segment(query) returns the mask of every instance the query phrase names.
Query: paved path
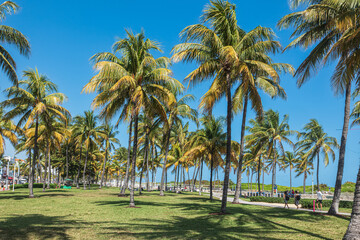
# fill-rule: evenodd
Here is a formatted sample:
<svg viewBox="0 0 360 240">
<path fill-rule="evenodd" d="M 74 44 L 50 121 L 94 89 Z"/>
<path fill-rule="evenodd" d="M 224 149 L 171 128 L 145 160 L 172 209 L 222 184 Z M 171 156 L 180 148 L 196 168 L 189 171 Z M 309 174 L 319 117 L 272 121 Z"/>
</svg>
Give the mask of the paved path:
<svg viewBox="0 0 360 240">
<path fill-rule="evenodd" d="M 251 202 L 240 199 L 240 203 L 243 204 L 249 205 L 253 205 L 267 207 L 280 208 L 284 208 L 284 206 L 283 204 L 281 205 L 269 203 L 259 202 Z M 313 210 L 309 209 L 300 208 L 298 209 L 295 207 L 291 207 L 288 209 L 297 210 L 305 211 L 309 212 L 313 212 Z M 221 199 L 222 195 L 223 194 L 214 193 L 214 197 Z M 351 216 L 351 214 L 349 213 L 340 213 L 337 215 L 347 216 Z M 327 214 L 327 211 L 324 211 L 316 210 L 315 213 L 320 213 Z M 228 197 L 227 200 L 229 202 L 233 202 L 234 197 Z M 292 205 L 291 203 L 290 205 Z"/>
</svg>

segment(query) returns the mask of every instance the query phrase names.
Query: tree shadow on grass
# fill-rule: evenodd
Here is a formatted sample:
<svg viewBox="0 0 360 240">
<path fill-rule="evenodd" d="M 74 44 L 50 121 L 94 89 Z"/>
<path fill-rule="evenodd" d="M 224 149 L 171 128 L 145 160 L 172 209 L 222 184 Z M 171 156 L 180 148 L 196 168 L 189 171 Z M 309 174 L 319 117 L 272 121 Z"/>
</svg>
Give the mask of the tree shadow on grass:
<svg viewBox="0 0 360 240">
<path fill-rule="evenodd" d="M 0 239 L 47 239 L 51 238 L 62 239 L 71 239 L 66 232 L 68 229 L 76 227 L 74 226 L 82 223 L 77 221 L 71 220 L 65 220 L 64 217 L 58 216 L 46 216 L 39 214 L 29 214 L 27 215 L 15 215 L 10 217 L 4 218 L 6 217 L 0 218 Z"/>
<path fill-rule="evenodd" d="M 34 198 L 51 197 L 60 197 L 58 196 L 69 197 L 74 196 L 73 194 L 53 193 L 43 193 L 36 195 L 35 193 Z M 16 195 L 11 194 L 7 195 L 0 195 L 0 200 L 7 199 L 17 200 L 21 200 L 29 198 L 29 196 L 28 194 Z"/>
<path fill-rule="evenodd" d="M 217 200 L 211 202 L 207 199 L 186 197 L 184 202 L 178 203 L 172 203 L 149 201 L 136 201 L 137 206 L 149 206 L 163 208 L 163 207 L 180 209 L 185 216 L 178 216 L 178 213 L 170 218 L 162 219 L 150 219 L 146 218 L 134 219 L 129 223 L 117 223 L 115 227 L 108 227 L 105 234 L 108 238 L 117 237 L 124 238 L 128 236 L 122 229 L 129 229 L 132 233 L 133 237 L 141 239 L 243 239 L 277 239 L 301 236 L 313 239 L 332 239 L 325 235 L 306 228 L 305 226 L 295 226 L 293 222 L 289 224 L 289 220 L 295 220 L 303 222 L 316 222 L 324 220 L 327 216 L 292 210 L 244 205 L 234 205 L 228 206 L 229 215 L 212 216 L 208 213 L 219 211 L 219 205 Z M 129 201 L 102 201 L 95 204 L 103 205 L 126 206 Z M 142 211 L 140 209 L 135 211 Z"/>
</svg>

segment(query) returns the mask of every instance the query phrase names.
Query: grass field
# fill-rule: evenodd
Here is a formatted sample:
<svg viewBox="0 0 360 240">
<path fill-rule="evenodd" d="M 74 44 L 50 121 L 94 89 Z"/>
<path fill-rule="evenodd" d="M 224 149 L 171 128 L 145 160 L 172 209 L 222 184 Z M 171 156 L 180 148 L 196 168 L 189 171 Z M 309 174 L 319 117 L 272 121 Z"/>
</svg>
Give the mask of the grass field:
<svg viewBox="0 0 360 240">
<path fill-rule="evenodd" d="M 135 196 L 136 203 L 139 208 L 128 208 L 128 197 L 124 198 L 117 197 L 118 189 L 69 190 L 52 190 L 42 193 L 40 188 L 35 191 L 36 199 L 27 199 L 27 189 L 20 189 L 14 193 L 10 192 L 0 192 L 0 239 L 341 239 L 347 228 L 349 218 L 327 216 L 299 211 L 252 206 L 228 204 L 229 215 L 210 215 L 209 213 L 218 212 L 220 205 L 220 201 L 211 202 L 204 197 L 189 193 L 177 194 L 169 193 L 164 197 L 160 197 L 157 192 L 149 193 L 145 192 L 142 196 Z"/>
</svg>

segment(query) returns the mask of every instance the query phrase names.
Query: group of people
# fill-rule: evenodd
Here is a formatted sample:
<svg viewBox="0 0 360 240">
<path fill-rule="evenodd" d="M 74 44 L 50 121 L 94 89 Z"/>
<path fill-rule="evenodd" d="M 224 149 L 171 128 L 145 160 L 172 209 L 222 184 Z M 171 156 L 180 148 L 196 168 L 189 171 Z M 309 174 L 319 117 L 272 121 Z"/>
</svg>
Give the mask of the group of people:
<svg viewBox="0 0 360 240">
<path fill-rule="evenodd" d="M 297 207 L 298 210 L 299 208 L 299 204 L 301 197 L 301 196 L 300 192 L 292 190 L 291 192 L 287 190 L 284 193 L 284 201 L 285 205 L 284 208 L 289 208 L 288 201 L 291 199 L 289 198 L 294 198 L 296 207 Z"/>
<path fill-rule="evenodd" d="M 287 190 L 284 193 L 284 201 L 285 205 L 284 208 L 288 207 L 287 208 L 289 209 L 288 201 L 293 197 L 295 201 L 295 206 L 296 204 L 297 209 L 299 209 L 299 204 L 301 197 L 301 193 L 297 191 L 292 190 L 291 192 Z M 317 191 L 316 208 L 319 209 L 319 205 L 320 205 L 320 209 L 322 212 L 322 207 L 323 195 L 321 191 L 319 190 Z"/>
</svg>

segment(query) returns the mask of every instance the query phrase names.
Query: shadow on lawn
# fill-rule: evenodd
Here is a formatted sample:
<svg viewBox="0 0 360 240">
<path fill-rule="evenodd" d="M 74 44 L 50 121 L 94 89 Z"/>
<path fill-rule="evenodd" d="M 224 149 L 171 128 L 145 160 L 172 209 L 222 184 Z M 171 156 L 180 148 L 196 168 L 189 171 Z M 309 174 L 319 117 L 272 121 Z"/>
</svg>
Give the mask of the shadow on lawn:
<svg viewBox="0 0 360 240">
<path fill-rule="evenodd" d="M 29 195 L 27 194 L 22 193 L 18 195 L 17 195 L 13 193 L 11 194 L 1 194 L 0 196 L 0 200 L 7 199 L 17 200 L 21 200 L 29 198 Z M 34 198 L 51 197 L 57 197 L 61 196 L 68 197 L 74 196 L 73 194 L 55 193 L 50 193 L 44 192 L 46 193 L 40 193 L 36 194 L 35 192 L 34 197 Z"/>
<path fill-rule="evenodd" d="M 196 197 L 184 197 L 185 203 L 172 203 L 148 201 L 136 201 L 137 206 L 165 207 L 179 209 L 184 212 L 187 216 L 173 216 L 169 219 L 150 220 L 145 217 L 140 219 L 135 219 L 130 223 L 116 223 L 117 227 L 109 227 L 106 234 L 108 238 L 117 237 L 126 237 L 127 233 L 123 233 L 123 229 L 129 229 L 132 233 L 132 237 L 143 239 L 156 239 L 171 238 L 176 239 L 180 238 L 193 239 L 260 239 L 279 239 L 279 235 L 286 236 L 303 236 L 313 239 L 331 239 L 324 235 L 319 234 L 310 230 L 305 227 L 300 228 L 289 223 L 287 223 L 287 219 L 310 222 L 315 222 L 323 220 L 325 216 L 302 212 L 275 208 L 260 208 L 255 206 L 233 205 L 228 206 L 228 211 L 232 214 L 216 216 L 209 215 L 209 213 L 219 211 L 219 205 L 214 203 L 219 202 L 215 200 L 211 202 L 207 199 Z M 128 201 L 104 201 L 95 203 L 99 205 L 107 205 L 124 206 L 128 205 Z M 275 237 L 272 238 L 267 234 L 271 234 Z M 189 209 L 191 212 L 186 213 Z M 191 199 L 191 203 L 187 202 Z"/>
<path fill-rule="evenodd" d="M 46 216 L 39 214 L 29 214 L 27 215 L 17 215 L 5 218 L 0 218 L 0 239 L 47 239 L 51 238 L 62 239 L 71 239 L 66 233 L 66 229 L 74 228 L 74 225 L 81 224 L 81 222 L 74 221 L 70 220 L 65 220 L 64 217 L 56 216 Z"/>
</svg>

